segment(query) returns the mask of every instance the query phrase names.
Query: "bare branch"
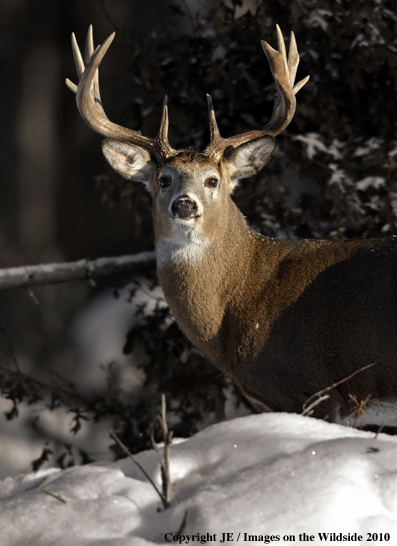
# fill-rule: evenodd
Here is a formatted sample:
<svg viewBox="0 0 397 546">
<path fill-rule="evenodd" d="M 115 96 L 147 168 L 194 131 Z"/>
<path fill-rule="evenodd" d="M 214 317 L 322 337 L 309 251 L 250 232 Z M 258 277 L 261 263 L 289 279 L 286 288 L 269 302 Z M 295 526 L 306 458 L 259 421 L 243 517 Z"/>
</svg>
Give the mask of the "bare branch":
<svg viewBox="0 0 397 546">
<path fill-rule="evenodd" d="M 4 289 L 15 288 L 28 287 L 40 285 L 61 283 L 76 280 L 91 280 L 102 277 L 124 273 L 134 273 L 147 271 L 155 268 L 155 252 L 141 252 L 143 253 L 113 257 L 99 258 L 94 260 L 84 259 L 73 262 L 56 263 L 0 269 L 0 290 Z"/>
<path fill-rule="evenodd" d="M 321 396 L 314 401 L 308 406 L 305 408 L 301 415 L 304 416 L 311 416 L 315 407 L 325 400 L 329 398 L 330 398 L 330 396 L 326 394 L 322 396 Z"/>
<path fill-rule="evenodd" d="M 359 401 L 355 395 L 349 394 L 349 398 L 354 402 L 355 406 L 355 408 L 351 414 L 344 418 L 345 423 L 346 422 L 352 417 L 355 415 L 355 421 L 353 425 L 353 428 L 357 428 L 358 421 L 360 417 L 365 417 L 365 413 L 367 404 L 371 397 L 370 393 L 365 399 L 366 400 Z"/>
<path fill-rule="evenodd" d="M 164 393 L 162 393 L 162 411 L 161 416 L 158 416 L 157 422 L 160 424 L 162 431 L 164 443 L 164 461 L 154 438 L 154 431 L 155 425 L 152 427 L 151 436 L 152 447 L 154 448 L 158 455 L 161 467 L 162 483 L 163 488 L 162 497 L 164 508 L 170 507 L 173 490 L 170 473 L 170 448 L 172 441 L 173 431 L 169 432 L 166 417 L 166 398 Z"/>
<path fill-rule="evenodd" d="M 327 392 L 335 388 L 341 384 L 349 380 L 357 374 L 375 365 L 377 363 L 373 362 L 373 363 L 367 365 L 357 370 L 348 376 L 339 381 L 334 383 L 328 387 L 314 394 L 307 399 L 303 406 L 303 414 L 307 416 L 307 410 L 314 405 L 312 404 L 308 408 L 308 404 L 314 397 L 320 397 Z"/>
<path fill-rule="evenodd" d="M 159 496 L 164 505 L 164 499 L 162 494 L 157 487 L 149 475 L 134 456 L 125 445 L 118 437 L 114 432 L 113 430 L 109 430 L 110 434 L 112 437 L 123 450 L 133 461 L 138 467 L 148 480 L 151 484 Z"/>
</svg>

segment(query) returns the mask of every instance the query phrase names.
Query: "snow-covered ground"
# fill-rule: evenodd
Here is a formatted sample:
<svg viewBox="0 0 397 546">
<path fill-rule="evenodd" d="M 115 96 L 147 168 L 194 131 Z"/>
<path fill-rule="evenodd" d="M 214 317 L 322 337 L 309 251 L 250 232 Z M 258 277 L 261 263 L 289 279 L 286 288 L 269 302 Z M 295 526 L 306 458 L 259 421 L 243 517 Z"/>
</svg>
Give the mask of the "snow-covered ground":
<svg viewBox="0 0 397 546">
<path fill-rule="evenodd" d="M 171 474 L 175 490 L 173 506 L 164 510 L 154 489 L 130 458 L 114 463 L 97 463 L 65 470 L 49 469 L 3 480 L 0 484 L 0 546 L 141 546 L 155 543 L 180 544 L 249 544 L 253 542 L 287 544 L 292 542 L 314 544 L 348 542 L 397 544 L 397 439 L 381 434 L 377 437 L 373 434 L 292 414 L 262 414 L 235 419 L 211 426 L 188 440 L 174 444 L 171 449 Z M 138 454 L 137 459 L 160 487 L 159 459 L 153 450 Z"/>
</svg>

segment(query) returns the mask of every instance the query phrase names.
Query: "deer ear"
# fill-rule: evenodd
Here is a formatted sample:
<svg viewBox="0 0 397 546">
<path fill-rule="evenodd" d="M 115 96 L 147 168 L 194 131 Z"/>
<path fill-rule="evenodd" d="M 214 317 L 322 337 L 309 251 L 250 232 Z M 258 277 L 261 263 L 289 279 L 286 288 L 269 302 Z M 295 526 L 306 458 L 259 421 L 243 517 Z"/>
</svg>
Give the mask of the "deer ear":
<svg viewBox="0 0 397 546">
<path fill-rule="evenodd" d="M 149 183 L 152 171 L 155 167 L 155 163 L 151 158 L 150 154 L 144 149 L 126 142 L 109 139 L 105 139 L 102 143 L 102 150 L 105 157 L 113 169 L 127 179 L 144 183 L 147 189 L 149 189 Z"/>
<path fill-rule="evenodd" d="M 273 152 L 275 145 L 275 139 L 270 136 L 266 136 L 247 143 L 235 148 L 231 146 L 225 149 L 223 160 L 228 170 L 233 190 L 239 180 L 253 175 L 260 171 L 269 160 Z"/>
</svg>

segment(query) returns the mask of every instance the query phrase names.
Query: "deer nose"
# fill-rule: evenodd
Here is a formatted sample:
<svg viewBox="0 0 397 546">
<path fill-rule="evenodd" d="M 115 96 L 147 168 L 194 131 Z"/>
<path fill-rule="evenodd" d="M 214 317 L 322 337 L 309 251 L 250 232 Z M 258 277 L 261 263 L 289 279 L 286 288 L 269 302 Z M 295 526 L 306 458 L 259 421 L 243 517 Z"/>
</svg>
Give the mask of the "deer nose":
<svg viewBox="0 0 397 546">
<path fill-rule="evenodd" d="M 193 217 L 197 215 L 198 207 L 196 202 L 188 196 L 182 195 L 174 201 L 171 207 L 172 212 L 174 217 L 178 217 L 184 219 L 188 219 Z"/>
</svg>

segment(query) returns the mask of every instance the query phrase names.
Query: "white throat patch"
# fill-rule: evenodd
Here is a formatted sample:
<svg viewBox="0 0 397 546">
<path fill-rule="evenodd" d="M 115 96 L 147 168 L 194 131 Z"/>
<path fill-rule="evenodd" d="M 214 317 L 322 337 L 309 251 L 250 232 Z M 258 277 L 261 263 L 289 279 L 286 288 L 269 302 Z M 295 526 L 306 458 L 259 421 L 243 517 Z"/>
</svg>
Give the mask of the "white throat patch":
<svg viewBox="0 0 397 546">
<path fill-rule="evenodd" d="M 170 262 L 185 262 L 195 266 L 202 260 L 210 245 L 208 240 L 202 232 L 201 228 L 197 223 L 197 219 L 185 220 L 175 218 L 173 221 L 172 235 L 160 239 L 157 249 L 157 262 L 160 266 Z"/>
</svg>

